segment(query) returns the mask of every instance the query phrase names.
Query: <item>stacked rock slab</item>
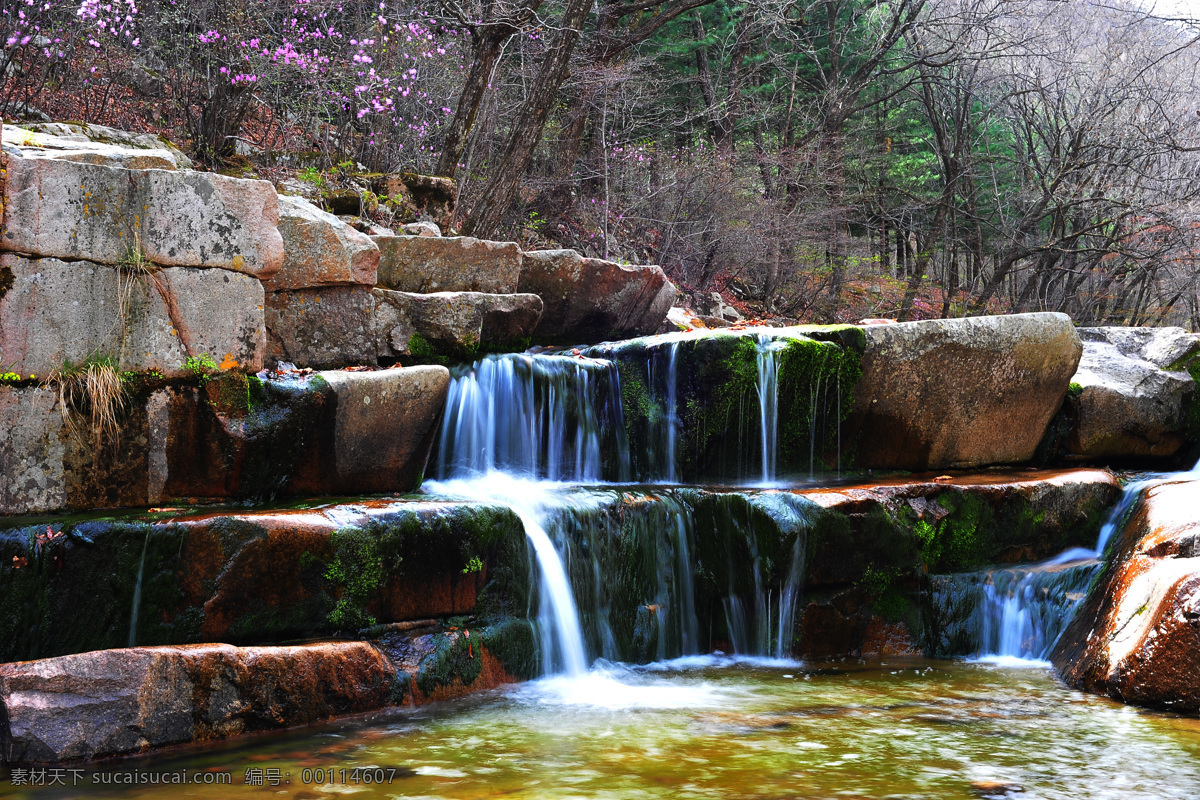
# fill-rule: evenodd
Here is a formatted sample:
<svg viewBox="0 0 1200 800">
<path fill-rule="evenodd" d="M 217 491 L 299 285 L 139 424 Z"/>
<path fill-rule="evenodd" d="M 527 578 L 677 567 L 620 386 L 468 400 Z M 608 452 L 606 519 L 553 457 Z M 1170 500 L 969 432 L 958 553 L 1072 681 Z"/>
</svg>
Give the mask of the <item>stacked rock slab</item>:
<svg viewBox="0 0 1200 800">
<path fill-rule="evenodd" d="M 1200 358 L 1200 336 L 1177 328 L 1080 328 L 1079 333 L 1083 342 L 1083 356 L 1072 383 L 1079 388 L 1066 409 L 1071 418 L 1064 448 L 1069 457 L 1088 459 L 1168 458 L 1179 452 L 1187 440 L 1186 419 L 1189 403 L 1195 402 L 1196 386 L 1187 366 L 1192 360 Z"/>
<path fill-rule="evenodd" d="M 269 360 L 273 363 L 287 362 L 317 369 L 356 365 L 375 365 L 377 348 L 373 328 L 374 302 L 370 291 L 376 283 L 380 252 L 370 238 L 301 198 L 281 197 L 279 230 L 284 242 L 284 255 L 281 271 L 266 283 L 266 325 L 269 335 Z"/>
<path fill-rule="evenodd" d="M 117 441 L 104 439 L 97 450 L 88 436 L 67 435 L 55 388 L 0 385 L 0 509 L 9 514 L 158 504 L 190 498 L 262 499 L 320 494 L 408 491 L 419 487 L 444 408 L 450 373 L 442 366 L 424 366 L 363 372 L 330 372 L 293 379 L 263 380 L 231 372 L 200 387 L 151 381 L 136 392 L 123 416 Z"/>
<path fill-rule="evenodd" d="M 1149 487 L 1117 542 L 1110 563 L 1057 643 L 1050 658 L 1068 685 L 1131 703 L 1185 713 L 1200 712 L 1200 524 L 1195 513 L 1200 492 L 1200 472 L 1194 472 Z"/>
<path fill-rule="evenodd" d="M 640 335 L 658 330 L 678 292 L 659 266 L 627 266 L 599 259 L 585 258 L 573 250 L 544 250 L 525 253 L 522 258 L 518 291 L 540 295 L 544 304 L 543 316 L 536 334 L 540 341 L 568 344 L 585 344 Z"/>
</svg>

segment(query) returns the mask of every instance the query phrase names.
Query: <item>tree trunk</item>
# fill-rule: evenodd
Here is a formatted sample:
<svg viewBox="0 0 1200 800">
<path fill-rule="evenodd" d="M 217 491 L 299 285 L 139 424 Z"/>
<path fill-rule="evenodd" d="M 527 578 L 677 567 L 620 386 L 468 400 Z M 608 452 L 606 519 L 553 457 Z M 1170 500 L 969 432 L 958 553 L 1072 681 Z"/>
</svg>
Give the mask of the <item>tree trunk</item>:
<svg viewBox="0 0 1200 800">
<path fill-rule="evenodd" d="M 556 37 L 515 119 L 505 152 L 492 177 L 485 186 L 464 226 L 464 234 L 485 238 L 494 234 L 517 193 L 519 186 L 542 136 L 550 112 L 553 107 L 560 88 L 567 75 L 571 55 L 580 37 L 580 29 L 592 6 L 593 0 L 568 0 Z"/>
</svg>

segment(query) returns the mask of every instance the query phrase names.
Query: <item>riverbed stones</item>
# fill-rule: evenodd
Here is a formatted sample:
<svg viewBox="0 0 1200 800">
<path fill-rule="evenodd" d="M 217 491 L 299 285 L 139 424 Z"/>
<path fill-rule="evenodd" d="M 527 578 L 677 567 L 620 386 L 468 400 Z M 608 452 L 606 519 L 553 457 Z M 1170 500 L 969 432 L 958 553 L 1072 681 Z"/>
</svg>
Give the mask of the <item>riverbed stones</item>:
<svg viewBox="0 0 1200 800">
<path fill-rule="evenodd" d="M 1061 406 L 1082 353 L 1082 345 L 1069 317 L 1055 312 L 912 322 L 865 327 L 866 346 L 862 362 L 862 377 L 854 391 L 854 407 L 845 427 L 857 449 L 857 463 L 863 467 L 918 470 L 1020 463 L 1031 460 L 1049 422 Z"/>
<path fill-rule="evenodd" d="M 374 324 L 375 300 L 370 286 L 330 286 L 318 288 L 271 292 L 266 295 L 265 324 L 268 335 L 268 363 L 275 364 L 284 362 L 307 368 L 322 369 L 358 365 L 373 365 L 377 363 L 377 348 Z"/>
<path fill-rule="evenodd" d="M 279 196 L 279 232 L 283 239 L 284 257 L 281 270 L 265 283 L 268 291 L 290 290 L 332 285 L 359 284 L 373 287 L 376 282 L 380 251 L 370 239 L 332 214 L 323 211 L 301 197 Z"/>
<path fill-rule="evenodd" d="M 31 259 L 11 254 L 0 255 L 0 271 L 8 288 L 0 293 L 0 358 L 7 370 L 49 378 L 52 371 L 99 356 L 106 357 L 125 370 L 156 371 L 167 378 L 192 374 L 185 364 L 188 358 L 208 355 L 219 369 L 261 370 L 266 346 L 263 312 L 264 293 L 260 282 L 249 276 L 221 270 L 173 268 L 137 273 L 124 272 L 114 267 L 83 261 L 69 262 L 53 258 Z"/>
<path fill-rule="evenodd" d="M 1200 473 L 1192 472 L 1149 487 L 1115 545 L 1109 564 L 1055 646 L 1050 658 L 1068 685 L 1130 703 L 1184 713 L 1200 712 L 1200 519 L 1196 512 L 1200 489 Z"/>
<path fill-rule="evenodd" d="M 378 282 L 380 288 L 416 293 L 453 292 L 477 292 L 499 294 L 516 293 L 521 267 L 521 250 L 515 242 L 497 242 L 465 237 L 417 236 L 372 236 L 380 251 Z"/>
<path fill-rule="evenodd" d="M 376 324 L 379 334 L 379 353 L 381 357 L 417 356 L 469 359 L 481 351 L 494 352 L 520 351 L 526 348 L 542 314 L 543 301 L 535 294 L 487 294 L 472 292 L 447 292 L 420 294 L 375 289 L 376 309 Z"/>
<path fill-rule="evenodd" d="M 222 739 L 237 734 L 309 724 L 336 716 L 378 709 L 392 703 L 397 694 L 396 673 L 385 656 L 366 642 L 328 642 L 297 646 L 238 648 L 223 644 L 138 648 L 93 652 L 36 661 L 0 665 L 0 699 L 6 711 L 7 724 L 0 728 L 3 761 L 13 763 L 56 763 L 139 753 L 175 744 Z"/>
<path fill-rule="evenodd" d="M 546 343 L 587 344 L 655 333 L 663 322 L 678 291 L 659 266 L 629 266 L 599 259 L 585 258 L 573 250 L 542 250 L 525 253 L 521 261 L 519 292 L 536 294 L 542 298 L 545 307 L 536 334 L 537 341 Z"/>
<path fill-rule="evenodd" d="M 0 242 L 0 251 L 116 265 L 129 262 L 134 251 L 156 265 L 219 268 L 268 279 L 281 269 L 284 245 L 278 230 L 278 199 L 270 182 L 226 177 L 213 173 L 155 169 L 137 170 L 43 158 L 23 158 L 8 153 L 5 226 Z"/>
<path fill-rule="evenodd" d="M 336 417 L 334 431 L 334 473 L 330 477 L 331 488 L 336 491 L 361 493 L 399 491 L 419 485 L 443 412 L 450 379 L 448 369 L 440 366 L 419 366 L 410 368 L 360 372 L 336 371 L 319 373 L 336 395 Z"/>
<path fill-rule="evenodd" d="M 1066 452 L 1072 456 L 1087 459 L 1160 458 L 1174 456 L 1186 442 L 1185 413 L 1197 387 L 1186 368 L 1188 361 L 1200 357 L 1200 336 L 1178 328 L 1109 328 L 1079 328 L 1084 353 L 1072 383 L 1078 387 L 1071 403 L 1074 421 L 1066 442 Z"/>
</svg>

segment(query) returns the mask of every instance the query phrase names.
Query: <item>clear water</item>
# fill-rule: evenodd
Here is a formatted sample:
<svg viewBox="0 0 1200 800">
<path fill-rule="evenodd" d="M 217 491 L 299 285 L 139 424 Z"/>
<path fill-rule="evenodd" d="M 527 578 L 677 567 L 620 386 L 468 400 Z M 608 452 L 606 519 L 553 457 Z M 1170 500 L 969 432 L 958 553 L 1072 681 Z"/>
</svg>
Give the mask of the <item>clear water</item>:
<svg viewBox="0 0 1200 800">
<path fill-rule="evenodd" d="M 753 661 L 721 666 L 709 656 L 635 669 L 616 666 L 575 679 L 551 678 L 469 699 L 241 741 L 237 744 L 148 761 L 128 760 L 102 768 L 232 771 L 232 786 L 88 788 L 87 797 L 138 798 L 461 798 L 917 798 L 947 800 L 1008 796 L 1032 800 L 1180 800 L 1200 794 L 1200 720 L 1155 714 L 1066 689 L 1045 669 L 1006 669 L 992 665 L 916 661 L 824 667 Z M 380 785 L 315 779 L 317 770 L 353 771 L 357 767 L 397 768 L 393 782 Z M 277 769 L 292 782 L 264 788 L 243 785 L 246 768 Z M 77 797 L 78 789 L 24 791 L 0 781 L 0 797 Z"/>
</svg>

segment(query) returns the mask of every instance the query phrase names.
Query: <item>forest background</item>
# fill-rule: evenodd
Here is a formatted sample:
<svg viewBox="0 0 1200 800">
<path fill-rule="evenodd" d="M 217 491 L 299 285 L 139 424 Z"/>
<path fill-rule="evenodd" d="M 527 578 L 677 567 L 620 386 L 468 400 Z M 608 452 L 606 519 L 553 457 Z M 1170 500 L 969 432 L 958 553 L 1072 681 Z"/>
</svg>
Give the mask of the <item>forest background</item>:
<svg viewBox="0 0 1200 800">
<path fill-rule="evenodd" d="M 573 247 L 590 256 L 663 266 L 700 313 L 725 302 L 754 317 L 826 322 L 875 317 L 908 319 L 1041 310 L 1064 311 L 1083 324 L 1177 324 L 1200 330 L 1200 28 L 1192 19 L 1117 0 L 663 0 L 4 0 L 0 12 L 0 116 L 13 120 L 76 120 L 167 135 L 209 169 L 333 188 L 363 173 L 408 171 L 454 177 L 460 186 L 456 228 L 466 235 L 520 240 L 526 247 Z M 387 225 L 386 203 L 370 211 Z"/>
</svg>

